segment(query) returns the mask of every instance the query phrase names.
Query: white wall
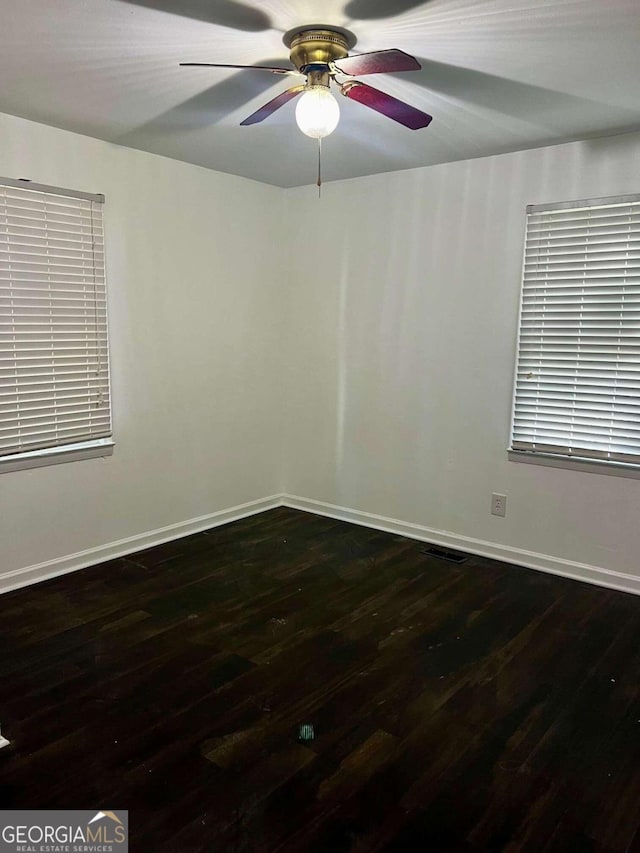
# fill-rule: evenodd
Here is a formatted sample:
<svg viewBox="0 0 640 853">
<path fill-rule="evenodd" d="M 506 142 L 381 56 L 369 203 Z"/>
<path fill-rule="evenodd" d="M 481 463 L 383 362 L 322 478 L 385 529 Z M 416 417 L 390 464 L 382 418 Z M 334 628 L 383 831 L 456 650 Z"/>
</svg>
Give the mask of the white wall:
<svg viewBox="0 0 640 853">
<path fill-rule="evenodd" d="M 287 492 L 301 496 L 486 541 L 640 576 L 640 480 L 509 462 L 507 454 L 526 204 L 640 192 L 640 135 L 635 134 L 327 184 L 321 202 L 306 188 L 287 191 L 290 255 L 290 291 L 286 302 L 290 332 Z M 507 518 L 490 516 L 490 496 L 493 491 L 508 493 Z"/>
<path fill-rule="evenodd" d="M 499 544 L 640 576 L 640 481 L 508 462 L 507 452 L 525 204 L 640 191 L 640 135 L 629 135 L 324 185 L 321 202 L 311 187 L 285 191 L 6 116 L 0 116 L 0 175 L 104 193 L 116 449 L 113 457 L 0 475 L 0 589 L 7 573 L 283 492 Z M 488 510 L 492 491 L 508 493 L 507 519 L 493 518 Z"/>
<path fill-rule="evenodd" d="M 282 190 L 7 116 L 0 116 L 0 175 L 106 194 L 105 218 L 114 418 L 116 448 L 112 458 L 70 463 L 0 475 L 0 578 L 9 572 L 255 500 L 281 491 L 281 412 L 277 399 L 282 317 L 279 244 L 272 223 L 281 221 Z"/>
</svg>

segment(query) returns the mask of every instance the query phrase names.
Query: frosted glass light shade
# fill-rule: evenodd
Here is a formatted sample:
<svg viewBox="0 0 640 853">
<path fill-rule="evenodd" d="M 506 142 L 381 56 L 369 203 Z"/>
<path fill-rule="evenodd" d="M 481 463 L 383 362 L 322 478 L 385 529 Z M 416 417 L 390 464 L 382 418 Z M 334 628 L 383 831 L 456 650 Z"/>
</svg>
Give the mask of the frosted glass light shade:
<svg viewBox="0 0 640 853">
<path fill-rule="evenodd" d="M 308 136 L 314 138 L 322 138 L 327 136 L 335 130 L 339 120 L 340 112 L 338 103 L 329 89 L 323 86 L 316 86 L 305 91 L 298 100 L 295 113 L 297 123 L 300 130 Z"/>
</svg>

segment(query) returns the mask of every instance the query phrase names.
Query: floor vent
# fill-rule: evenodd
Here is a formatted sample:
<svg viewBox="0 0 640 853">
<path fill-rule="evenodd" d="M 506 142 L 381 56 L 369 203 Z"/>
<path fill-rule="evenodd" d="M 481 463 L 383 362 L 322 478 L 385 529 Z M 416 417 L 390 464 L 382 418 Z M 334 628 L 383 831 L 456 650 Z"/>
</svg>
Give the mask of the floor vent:
<svg viewBox="0 0 640 853">
<path fill-rule="evenodd" d="M 465 554 L 459 552 L 453 551 L 433 545 L 429 545 L 420 549 L 420 553 L 457 564 L 465 563 L 469 557 Z"/>
</svg>

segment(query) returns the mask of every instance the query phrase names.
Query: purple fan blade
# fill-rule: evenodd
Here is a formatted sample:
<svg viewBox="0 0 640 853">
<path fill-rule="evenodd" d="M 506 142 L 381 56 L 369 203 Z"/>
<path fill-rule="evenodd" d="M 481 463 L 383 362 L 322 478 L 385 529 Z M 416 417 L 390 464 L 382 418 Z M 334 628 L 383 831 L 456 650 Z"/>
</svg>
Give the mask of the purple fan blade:
<svg viewBox="0 0 640 853">
<path fill-rule="evenodd" d="M 333 63 L 333 67 L 338 71 L 348 76 L 363 75 L 375 73 L 386 73 L 415 70 L 420 70 L 421 66 L 414 57 L 398 49 L 391 49 L 346 57 Z"/>
<path fill-rule="evenodd" d="M 267 118 L 273 113 L 305 89 L 305 85 L 300 85 L 289 89 L 281 93 L 277 96 L 241 122 L 241 126 L 246 126 L 261 122 Z"/>
<path fill-rule="evenodd" d="M 357 81 L 350 81 L 341 87 L 342 94 L 351 99 L 373 109 L 399 123 L 414 130 L 428 126 L 431 121 L 432 117 L 406 103 L 368 85 Z"/>
<path fill-rule="evenodd" d="M 178 64 L 182 67 L 206 67 L 227 68 L 249 70 L 264 70 L 272 73 L 285 75 L 290 74 L 296 75 L 299 73 L 293 70 L 279 67 L 248 65 L 219 64 L 213 63 L 191 62 L 183 62 Z"/>
</svg>

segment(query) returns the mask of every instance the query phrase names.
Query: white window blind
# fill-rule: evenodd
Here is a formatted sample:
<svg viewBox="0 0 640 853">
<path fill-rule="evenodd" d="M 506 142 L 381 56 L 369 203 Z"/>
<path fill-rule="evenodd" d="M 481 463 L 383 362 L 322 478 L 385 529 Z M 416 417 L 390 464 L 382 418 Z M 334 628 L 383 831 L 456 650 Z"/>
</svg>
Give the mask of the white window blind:
<svg viewBox="0 0 640 853">
<path fill-rule="evenodd" d="M 60 447 L 111 436 L 111 423 L 103 233 L 102 220 L 103 198 L 0 179 L 0 457 L 48 448 Z"/>
<path fill-rule="evenodd" d="M 626 463 L 640 464 L 640 195 L 551 206 L 530 206 L 527 215 L 523 284 L 512 435 L 512 450 Z"/>
</svg>

